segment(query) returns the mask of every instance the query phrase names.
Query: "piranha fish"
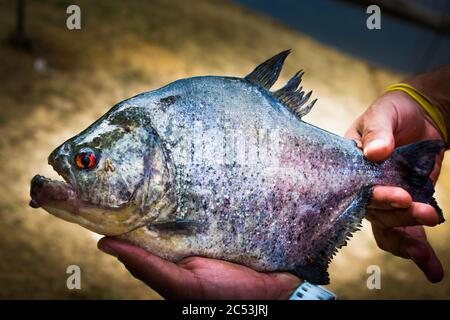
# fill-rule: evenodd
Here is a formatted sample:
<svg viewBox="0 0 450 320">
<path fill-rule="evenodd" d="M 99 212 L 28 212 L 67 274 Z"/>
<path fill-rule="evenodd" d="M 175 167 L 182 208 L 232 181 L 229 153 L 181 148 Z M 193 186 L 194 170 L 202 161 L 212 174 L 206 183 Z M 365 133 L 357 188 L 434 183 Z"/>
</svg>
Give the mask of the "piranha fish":
<svg viewBox="0 0 450 320">
<path fill-rule="evenodd" d="M 190 256 L 201 256 L 226 260 L 247 266 L 259 271 L 288 271 L 315 284 L 329 284 L 328 264 L 336 252 L 360 226 L 374 185 L 400 186 L 409 192 L 414 200 L 432 205 L 443 222 L 443 215 L 433 196 L 434 188 L 429 176 L 437 156 L 445 146 L 441 141 L 430 140 L 396 148 L 389 160 L 378 163 L 367 161 L 354 142 L 302 121 L 302 117 L 310 111 L 317 99 L 309 102 L 311 91 L 307 95 L 299 86 L 304 72 L 298 72 L 282 87 L 274 92 L 269 90 L 277 80 L 289 50 L 280 53 L 261 64 L 245 77 L 202 76 L 179 80 L 153 91 L 143 93 L 118 103 L 84 131 L 63 143 L 50 154 L 48 162 L 65 181 L 56 181 L 37 175 L 31 181 L 31 207 L 40 207 L 59 218 L 76 223 L 94 232 L 126 240 L 172 262 Z"/>
</svg>

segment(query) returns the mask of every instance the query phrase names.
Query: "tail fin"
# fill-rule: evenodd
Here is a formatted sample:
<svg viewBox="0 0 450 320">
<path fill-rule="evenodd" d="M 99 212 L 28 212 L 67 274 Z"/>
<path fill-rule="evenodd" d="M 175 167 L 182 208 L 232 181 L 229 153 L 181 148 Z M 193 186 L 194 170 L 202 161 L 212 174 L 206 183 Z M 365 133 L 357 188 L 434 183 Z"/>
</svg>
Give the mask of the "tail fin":
<svg viewBox="0 0 450 320">
<path fill-rule="evenodd" d="M 403 146 L 395 149 L 391 158 L 400 170 L 400 173 L 409 187 L 409 191 L 414 201 L 428 204 L 434 207 L 439 216 L 440 223 L 444 222 L 445 220 L 442 212 L 433 196 L 435 190 L 432 182 L 429 176 L 434 167 L 436 157 L 445 147 L 444 141 L 438 140 L 428 140 L 412 144 Z"/>
</svg>

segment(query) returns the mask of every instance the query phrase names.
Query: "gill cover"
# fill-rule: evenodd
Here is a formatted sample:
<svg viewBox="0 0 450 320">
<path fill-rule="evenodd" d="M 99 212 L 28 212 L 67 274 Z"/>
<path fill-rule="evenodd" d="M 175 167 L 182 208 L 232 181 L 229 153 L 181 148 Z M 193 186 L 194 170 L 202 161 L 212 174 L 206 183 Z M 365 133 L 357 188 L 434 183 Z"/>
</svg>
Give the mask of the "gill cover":
<svg viewBox="0 0 450 320">
<path fill-rule="evenodd" d="M 63 176 L 73 187 L 81 201 L 98 208 L 116 210 L 131 206 L 135 211 L 145 215 L 153 204 L 164 195 L 170 186 L 171 174 L 166 155 L 159 137 L 151 125 L 150 117 L 145 108 L 133 106 L 122 103 L 114 108 L 85 130 L 78 135 L 68 140 L 52 152 L 49 158 L 49 162 L 59 174 Z"/>
</svg>

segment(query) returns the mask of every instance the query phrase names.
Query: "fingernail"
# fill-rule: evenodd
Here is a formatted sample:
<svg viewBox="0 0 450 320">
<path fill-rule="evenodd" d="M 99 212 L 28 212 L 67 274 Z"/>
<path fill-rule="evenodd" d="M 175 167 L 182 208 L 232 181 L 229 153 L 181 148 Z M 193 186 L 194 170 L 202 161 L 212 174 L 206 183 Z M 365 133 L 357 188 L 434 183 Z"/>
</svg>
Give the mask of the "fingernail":
<svg viewBox="0 0 450 320">
<path fill-rule="evenodd" d="M 381 139 L 376 139 L 374 140 L 369 142 L 364 148 L 364 154 L 365 156 L 371 151 L 385 147 L 386 145 L 385 141 Z"/>
<path fill-rule="evenodd" d="M 394 208 L 403 208 L 405 207 L 400 204 L 395 202 L 391 202 L 393 203 L 390 203 L 390 206 Z"/>
<path fill-rule="evenodd" d="M 118 253 L 114 249 L 107 245 L 101 245 L 103 246 L 99 247 L 100 250 L 117 258 L 118 257 Z"/>
</svg>

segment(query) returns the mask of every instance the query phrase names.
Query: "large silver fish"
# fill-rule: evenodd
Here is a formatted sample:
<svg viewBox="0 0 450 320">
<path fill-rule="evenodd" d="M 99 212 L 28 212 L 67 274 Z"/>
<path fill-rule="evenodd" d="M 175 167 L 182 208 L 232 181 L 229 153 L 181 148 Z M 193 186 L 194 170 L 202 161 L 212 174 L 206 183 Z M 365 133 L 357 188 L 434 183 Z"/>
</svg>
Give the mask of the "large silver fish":
<svg viewBox="0 0 450 320">
<path fill-rule="evenodd" d="M 289 51 L 284 51 L 263 63 L 244 78 L 207 76 L 179 80 L 157 90 L 140 94 L 119 103 L 84 131 L 65 142 L 50 154 L 48 161 L 66 182 L 35 176 L 31 184 L 31 207 L 40 207 L 60 218 L 77 223 L 95 232 L 124 239 L 172 261 L 195 255 L 223 259 L 245 265 L 260 271 L 289 271 L 310 282 L 324 284 L 329 282 L 327 267 L 335 252 L 360 225 L 374 185 L 401 186 L 411 193 L 414 200 L 430 204 L 435 207 L 443 221 L 442 212 L 433 198 L 434 188 L 428 176 L 434 165 L 435 157 L 445 146 L 439 141 L 425 141 L 396 149 L 389 160 L 379 163 L 368 162 L 354 142 L 304 122 L 300 119 L 311 110 L 315 100 L 307 105 L 311 93 L 305 94 L 299 87 L 303 73 L 299 72 L 283 87 L 276 91 L 268 91 L 277 79 Z"/>
</svg>

